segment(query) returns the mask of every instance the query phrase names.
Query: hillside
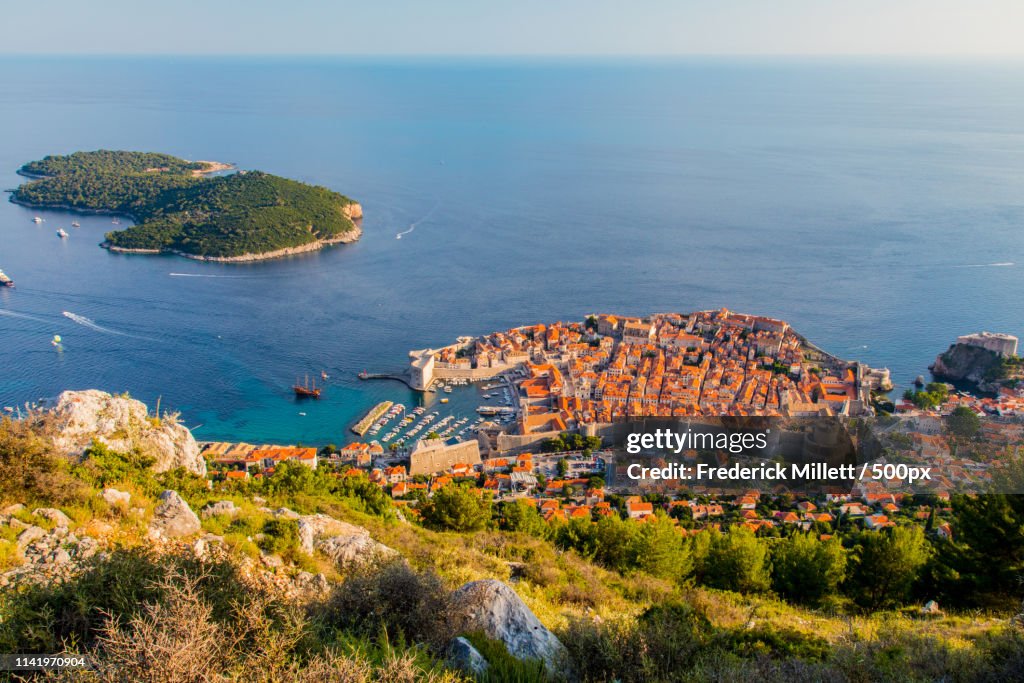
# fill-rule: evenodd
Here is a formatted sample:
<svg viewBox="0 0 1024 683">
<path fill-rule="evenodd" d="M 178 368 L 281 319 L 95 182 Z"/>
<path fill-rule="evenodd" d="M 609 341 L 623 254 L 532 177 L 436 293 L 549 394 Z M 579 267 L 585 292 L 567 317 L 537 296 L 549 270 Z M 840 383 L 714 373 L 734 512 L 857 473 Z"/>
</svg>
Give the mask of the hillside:
<svg viewBox="0 0 1024 683">
<path fill-rule="evenodd" d="M 623 571 L 608 568 L 610 557 L 561 548 L 555 537 L 505 509 L 467 533 L 438 527 L 439 515 L 425 513 L 421 524 L 364 475 L 283 462 L 270 477 L 208 483 L 185 456 L 179 469 L 158 468 L 150 434 L 174 424 L 173 416 L 140 415 L 129 398 L 67 393 L 54 411 L 0 422 L 0 634 L 0 651 L 86 653 L 102 667 L 96 675 L 58 680 L 203 680 L 258 681 L 692 681 L 715 680 L 989 681 L 1019 679 L 1024 669 L 1024 635 L 1007 612 L 921 613 L 917 608 L 849 612 L 839 603 L 816 609 L 785 602 L 766 589 L 720 590 L 686 579 L 679 566 Z M 728 575 L 746 571 L 746 559 L 716 558 Z M 93 404 L 101 434 L 83 450 Z M 478 504 L 467 501 L 457 526 L 472 521 Z M 876 559 L 864 570 L 881 578 L 890 570 Z M 685 551 L 697 556 L 698 541 Z"/>
<path fill-rule="evenodd" d="M 260 172 L 240 172 L 220 177 L 207 177 L 207 173 L 227 167 L 209 162 L 191 162 L 167 155 L 150 153 L 98 151 L 51 157 L 25 164 L 18 172 L 35 179 L 14 190 L 12 201 L 26 205 L 128 215 L 138 224 L 107 234 L 104 246 L 113 250 L 146 253 L 176 253 L 193 258 L 216 260 L 254 260 L 316 249 L 328 244 L 357 240 L 361 231 L 354 221 L 362 216 L 361 207 L 351 199 L 327 189 Z"/>
</svg>

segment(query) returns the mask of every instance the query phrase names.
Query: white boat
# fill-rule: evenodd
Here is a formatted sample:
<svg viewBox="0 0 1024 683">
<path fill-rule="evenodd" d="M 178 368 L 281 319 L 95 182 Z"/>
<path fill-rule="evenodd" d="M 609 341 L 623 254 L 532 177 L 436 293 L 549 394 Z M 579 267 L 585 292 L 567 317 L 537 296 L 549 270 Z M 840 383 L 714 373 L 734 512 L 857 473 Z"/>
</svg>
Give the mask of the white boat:
<svg viewBox="0 0 1024 683">
<path fill-rule="evenodd" d="M 71 223 L 71 227 L 75 228 L 79 228 L 80 227 L 80 223 L 76 221 Z"/>
<path fill-rule="evenodd" d="M 68 233 L 61 228 L 59 229 L 58 229 L 56 234 L 61 238 L 63 239 L 68 237 Z"/>
<path fill-rule="evenodd" d="M 38 224 L 42 223 L 44 219 L 43 219 L 40 217 L 36 216 L 32 219 L 34 223 Z"/>
</svg>

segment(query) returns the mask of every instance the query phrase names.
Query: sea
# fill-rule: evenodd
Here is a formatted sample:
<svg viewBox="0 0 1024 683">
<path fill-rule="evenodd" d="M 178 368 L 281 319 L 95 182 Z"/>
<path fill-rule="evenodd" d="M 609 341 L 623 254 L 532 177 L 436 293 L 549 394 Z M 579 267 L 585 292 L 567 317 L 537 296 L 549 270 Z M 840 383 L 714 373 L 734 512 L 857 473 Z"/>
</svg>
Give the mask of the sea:
<svg viewBox="0 0 1024 683">
<path fill-rule="evenodd" d="M 14 409 L 69 389 L 96 388 L 129 395 L 180 413 L 198 439 L 313 444 L 346 442 L 350 425 L 379 400 L 429 404 L 442 413 L 472 416 L 484 389 L 459 386 L 445 406 L 391 381 L 360 381 L 356 373 L 402 371 L 409 351 L 528 323 L 581 319 L 594 312 L 629 314 L 721 308 L 779 317 L 830 353 L 892 370 L 894 380 L 905 387 L 960 334 L 983 330 L 1024 334 L 1024 61 L 729 58 L 641 59 L 2 57 L 0 66 L 0 187 L 11 190 L 25 180 L 15 173 L 22 163 L 49 155 L 104 148 L 166 152 L 190 159 L 226 161 L 328 187 L 360 201 L 365 211 L 362 240 L 311 254 L 252 264 L 205 264 L 173 256 L 115 255 L 98 247 L 112 219 L 0 204 L 0 266 L 18 285 L 0 292 L 0 405 Z M 321 401 L 296 401 L 291 385 L 328 373 Z"/>
</svg>

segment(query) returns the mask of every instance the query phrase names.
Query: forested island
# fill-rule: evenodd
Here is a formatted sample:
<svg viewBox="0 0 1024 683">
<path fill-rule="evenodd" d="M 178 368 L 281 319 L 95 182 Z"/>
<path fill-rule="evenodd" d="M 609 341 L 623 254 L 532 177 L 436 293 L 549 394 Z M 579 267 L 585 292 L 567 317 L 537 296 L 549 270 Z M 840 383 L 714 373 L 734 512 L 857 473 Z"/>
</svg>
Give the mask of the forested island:
<svg viewBox="0 0 1024 683">
<path fill-rule="evenodd" d="M 264 259 L 318 249 L 326 245 L 357 240 L 362 232 L 355 221 L 363 217 L 360 204 L 332 190 L 257 171 L 240 171 L 228 175 L 210 176 L 214 172 L 232 169 L 230 165 L 204 161 L 189 161 L 166 154 L 101 150 L 49 157 L 23 165 L 18 172 L 32 180 L 13 191 L 11 200 L 22 205 L 129 216 L 137 225 L 108 233 L 102 246 L 115 251 L 139 253 L 171 253 L 202 260 L 243 261 Z"/>
</svg>

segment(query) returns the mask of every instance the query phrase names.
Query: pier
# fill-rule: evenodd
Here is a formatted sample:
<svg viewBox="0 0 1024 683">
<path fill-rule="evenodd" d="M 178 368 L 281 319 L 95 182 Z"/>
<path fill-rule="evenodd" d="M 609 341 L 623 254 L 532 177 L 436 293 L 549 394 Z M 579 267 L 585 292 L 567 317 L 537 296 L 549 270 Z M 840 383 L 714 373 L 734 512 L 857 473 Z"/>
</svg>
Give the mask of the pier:
<svg viewBox="0 0 1024 683">
<path fill-rule="evenodd" d="M 418 390 L 412 383 L 411 379 L 407 373 L 370 373 L 363 371 L 358 374 L 359 380 L 389 380 L 401 382 L 413 390 Z"/>
</svg>

